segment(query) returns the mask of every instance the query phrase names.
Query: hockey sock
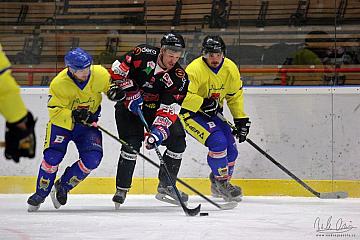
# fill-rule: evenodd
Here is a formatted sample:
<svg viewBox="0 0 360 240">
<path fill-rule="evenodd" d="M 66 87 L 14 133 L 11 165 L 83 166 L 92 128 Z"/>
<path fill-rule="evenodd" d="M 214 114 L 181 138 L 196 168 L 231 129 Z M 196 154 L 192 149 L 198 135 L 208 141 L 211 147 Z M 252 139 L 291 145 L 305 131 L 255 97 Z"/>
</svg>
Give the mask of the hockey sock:
<svg viewBox="0 0 360 240">
<path fill-rule="evenodd" d="M 37 180 L 36 189 L 36 193 L 43 197 L 44 198 L 48 196 L 54 183 L 56 177 L 57 169 L 58 171 L 58 166 L 52 166 L 49 164 L 44 160 L 43 160 L 40 166 Z"/>
</svg>

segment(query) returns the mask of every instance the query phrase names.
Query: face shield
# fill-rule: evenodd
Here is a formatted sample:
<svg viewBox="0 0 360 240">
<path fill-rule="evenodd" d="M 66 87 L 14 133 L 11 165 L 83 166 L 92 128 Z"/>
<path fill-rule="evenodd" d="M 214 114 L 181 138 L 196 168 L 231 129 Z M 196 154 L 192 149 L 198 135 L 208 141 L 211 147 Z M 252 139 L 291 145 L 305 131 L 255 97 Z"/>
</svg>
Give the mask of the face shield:
<svg viewBox="0 0 360 240">
<path fill-rule="evenodd" d="M 211 56 L 216 56 L 221 57 L 219 56 L 223 57 L 224 55 L 223 51 L 220 48 L 219 51 L 208 51 L 204 50 L 203 53 L 203 58 L 207 59 L 208 58 Z"/>
<path fill-rule="evenodd" d="M 182 53 L 180 54 L 180 58 L 183 58 L 185 55 L 185 48 L 179 47 L 180 46 L 167 45 L 163 45 L 161 48 L 165 50 L 169 50 L 174 52 L 178 52 Z"/>
<path fill-rule="evenodd" d="M 208 58 L 210 55 L 211 54 L 216 55 L 221 54 L 223 56 L 224 53 L 222 47 L 220 46 L 212 46 L 212 47 L 208 49 L 205 47 L 202 52 L 202 54 L 204 58 Z"/>
</svg>

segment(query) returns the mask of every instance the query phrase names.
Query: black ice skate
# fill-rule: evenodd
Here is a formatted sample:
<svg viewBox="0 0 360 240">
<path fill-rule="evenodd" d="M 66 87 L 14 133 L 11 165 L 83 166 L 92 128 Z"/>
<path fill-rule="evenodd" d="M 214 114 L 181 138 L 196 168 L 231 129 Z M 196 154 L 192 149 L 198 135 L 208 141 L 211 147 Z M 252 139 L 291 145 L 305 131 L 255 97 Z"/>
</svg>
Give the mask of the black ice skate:
<svg viewBox="0 0 360 240">
<path fill-rule="evenodd" d="M 219 198 L 223 198 L 226 202 L 230 202 L 234 201 L 239 202 L 242 200 L 242 192 L 240 187 L 232 185 L 228 180 L 224 180 L 220 181 L 221 180 L 216 180 L 212 172 L 209 177 L 211 182 L 211 192 L 213 197 Z"/>
<path fill-rule="evenodd" d="M 179 203 L 178 198 L 174 189 L 172 186 L 165 186 L 161 184 L 159 184 L 158 187 L 158 192 L 155 197 L 157 199 L 161 201 L 176 205 L 181 206 L 180 201 Z M 181 198 L 181 199 L 185 205 L 187 205 L 188 197 L 189 196 L 185 193 L 179 190 L 179 191 Z"/>
<path fill-rule="evenodd" d="M 40 207 L 41 203 L 45 202 L 43 201 L 46 199 L 42 197 L 36 193 L 35 193 L 29 197 L 27 201 L 28 205 L 28 212 L 33 212 L 37 211 Z"/>
<path fill-rule="evenodd" d="M 116 193 L 114 195 L 112 199 L 113 203 L 114 201 L 115 206 L 115 210 L 118 210 L 121 204 L 123 204 L 126 198 L 127 192 L 130 190 L 127 188 L 123 188 L 117 187 Z"/>
<path fill-rule="evenodd" d="M 61 184 L 59 180 L 57 180 L 54 185 L 50 193 L 50 194 L 54 207 L 57 209 L 61 207 L 61 205 L 65 205 L 67 201 L 67 196 L 68 192 L 65 188 L 61 186 Z"/>
</svg>

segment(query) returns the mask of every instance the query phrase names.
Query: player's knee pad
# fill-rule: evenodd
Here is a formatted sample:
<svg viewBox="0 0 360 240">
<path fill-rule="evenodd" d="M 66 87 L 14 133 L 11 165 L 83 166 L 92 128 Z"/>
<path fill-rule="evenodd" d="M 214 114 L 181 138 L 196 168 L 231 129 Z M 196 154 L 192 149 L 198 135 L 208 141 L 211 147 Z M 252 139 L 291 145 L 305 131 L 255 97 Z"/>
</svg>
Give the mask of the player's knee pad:
<svg viewBox="0 0 360 240">
<path fill-rule="evenodd" d="M 143 139 L 139 136 L 134 136 L 136 137 L 129 137 L 126 141 L 134 150 L 139 151 L 140 151 L 140 147 L 141 149 Z M 125 151 L 129 153 L 133 153 L 133 151 L 125 145 L 122 145 L 121 151 Z"/>
<path fill-rule="evenodd" d="M 226 148 L 227 150 L 227 141 L 225 136 L 222 131 L 215 131 L 210 135 L 206 141 L 206 145 L 209 149 L 211 151 L 217 152 L 224 151 Z"/>
<path fill-rule="evenodd" d="M 186 141 L 185 139 L 186 135 L 184 130 L 182 126 L 181 125 L 180 121 L 176 121 L 173 126 L 170 127 L 170 135 L 168 139 L 166 141 L 166 146 L 169 151 L 176 153 L 182 153 L 185 151 L 186 147 Z"/>
<path fill-rule="evenodd" d="M 45 150 L 43 156 L 44 154 L 44 159 L 46 163 L 52 166 L 57 166 L 62 161 L 65 154 L 65 152 L 57 150 L 52 148 L 49 148 Z"/>
<path fill-rule="evenodd" d="M 227 141 L 225 136 L 223 132 L 221 131 L 214 131 L 208 138 L 206 142 L 206 146 L 209 148 L 209 152 L 207 157 L 207 161 L 211 169 L 215 176 L 222 177 L 225 179 L 228 177 L 228 170 L 227 166 L 228 162 L 227 155 Z"/>
<path fill-rule="evenodd" d="M 171 135 L 170 136 L 171 139 L 167 139 L 172 141 L 167 142 L 166 146 L 168 150 L 174 153 L 183 153 L 185 151 L 186 147 L 185 135 L 184 137 L 179 136 L 175 137 L 174 135 L 173 139 Z"/>
<path fill-rule="evenodd" d="M 82 153 L 80 157 L 80 164 L 84 164 L 83 165 L 85 172 L 88 170 L 90 170 L 90 171 L 97 168 L 99 165 L 102 159 L 103 155 L 103 153 L 99 151 L 89 151 Z M 80 168 L 82 167 L 79 164 Z"/>
</svg>

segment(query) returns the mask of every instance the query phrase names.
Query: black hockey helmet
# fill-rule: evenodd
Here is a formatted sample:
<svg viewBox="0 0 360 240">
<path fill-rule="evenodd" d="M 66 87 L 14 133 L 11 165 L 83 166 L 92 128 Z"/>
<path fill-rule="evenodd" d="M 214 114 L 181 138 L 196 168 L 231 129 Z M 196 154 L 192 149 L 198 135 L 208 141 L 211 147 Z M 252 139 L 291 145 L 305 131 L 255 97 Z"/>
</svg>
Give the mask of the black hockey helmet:
<svg viewBox="0 0 360 240">
<path fill-rule="evenodd" d="M 161 47 L 162 47 L 177 51 L 183 51 L 185 47 L 185 42 L 183 38 L 180 34 L 172 33 L 167 33 L 162 37 L 161 42 Z"/>
<path fill-rule="evenodd" d="M 202 52 L 203 54 L 214 53 L 219 53 L 221 52 L 225 54 L 226 48 L 225 44 L 223 40 L 220 36 L 216 35 L 209 35 L 204 38 L 202 45 Z"/>
</svg>

